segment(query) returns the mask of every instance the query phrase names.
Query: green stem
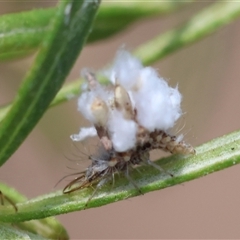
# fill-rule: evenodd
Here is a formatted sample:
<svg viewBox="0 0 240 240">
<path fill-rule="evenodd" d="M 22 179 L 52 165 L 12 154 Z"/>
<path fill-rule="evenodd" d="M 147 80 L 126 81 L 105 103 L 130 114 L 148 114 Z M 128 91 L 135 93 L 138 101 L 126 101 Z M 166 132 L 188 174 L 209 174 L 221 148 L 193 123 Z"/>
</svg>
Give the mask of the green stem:
<svg viewBox="0 0 240 240">
<path fill-rule="evenodd" d="M 14 227 L 10 225 L 4 224 L 1 223 L 0 226 L 1 239 L 21 240 L 27 240 L 25 239 L 34 240 L 45 240 L 47 239 L 42 237 L 42 236 L 30 233 L 30 232 L 23 231 L 19 229 L 15 228 Z"/>
<path fill-rule="evenodd" d="M 174 155 L 157 161 L 156 163 L 160 165 L 168 172 L 172 173 L 175 177 L 171 177 L 167 174 L 161 173 L 156 169 L 150 166 L 144 167 L 140 167 L 138 171 L 134 171 L 131 173 L 131 177 L 141 190 L 144 193 L 161 189 L 195 179 L 240 163 L 240 130 L 211 141 L 197 148 L 196 149 L 196 155 L 187 157 Z M 93 191 L 90 187 L 70 194 L 64 194 L 60 191 L 33 199 L 27 202 L 18 204 L 19 211 L 16 213 L 7 207 L 0 210 L 0 221 L 7 222 L 16 222 L 42 218 L 84 209 L 85 205 Z M 113 190 L 111 183 L 100 189 L 88 205 L 88 208 L 99 207 L 103 205 L 130 198 L 139 195 L 139 191 L 135 188 L 123 177 L 116 180 Z"/>
<path fill-rule="evenodd" d="M 57 11 L 57 8 L 49 8 L 47 9 L 38 9 L 26 12 L 16 13 L 0 16 L 0 60 L 9 59 L 26 55 L 37 49 L 44 38 L 50 31 L 49 22 Z M 137 19 L 149 16 L 164 14 L 174 10 L 183 3 L 175 1 L 167 2 L 156 2 L 151 4 L 142 2 L 110 2 L 108 1 L 101 7 L 91 33 L 88 39 L 88 42 L 93 42 L 110 36 L 124 28 Z"/>
<path fill-rule="evenodd" d="M 1 148 L 0 157 L 0 167 L 9 158 L 20 145 L 28 135 L 40 119 L 55 96 L 60 89 L 64 81 L 80 52 L 86 40 L 99 5 L 99 1 L 93 0 L 85 0 L 79 1 L 65 0 L 60 2 L 59 8 L 51 26 L 52 30 L 43 43 L 40 51 L 32 68 L 25 78 L 20 88 L 17 96 L 10 110 L 0 125 L 0 144 Z"/>
<path fill-rule="evenodd" d="M 25 230 L 31 233 L 38 234 L 48 239 L 60 239 L 64 240 L 69 238 L 67 232 L 64 228 L 55 218 L 51 217 L 49 218 L 48 218 L 37 220 L 28 221 L 15 223 L 16 226 L 20 229 Z M 9 198 L 14 202 L 17 203 L 27 201 L 27 198 L 15 190 L 15 189 L 11 188 L 5 184 L 1 183 L 0 184 L 0 190 Z M 11 205 L 4 202 L 4 206 L 1 208 L 8 208 L 11 210 L 9 211 L 14 211 L 13 207 Z M 0 227 L 0 232 L 1 230 L 1 225 Z"/>
<path fill-rule="evenodd" d="M 145 65 L 147 65 L 155 62 L 171 53 L 199 40 L 211 33 L 215 32 L 221 27 L 231 22 L 240 15 L 240 3 L 226 2 L 222 2 L 214 4 L 201 12 L 194 17 L 186 24 L 182 28 L 170 31 L 142 45 L 135 50 L 134 53 Z M 78 80 L 74 82 L 69 84 L 62 88 L 53 101 L 51 106 L 55 106 L 72 98 L 79 96 L 80 92 L 80 87 L 81 81 Z M 0 122 L 10 108 L 10 105 L 0 108 Z"/>
<path fill-rule="evenodd" d="M 178 29 L 172 30 L 158 36 L 145 44 L 139 46 L 135 51 L 135 55 L 141 59 L 145 65 L 149 65 L 166 56 L 177 50 L 189 45 L 200 40 L 210 34 L 216 31 L 223 26 L 228 24 L 240 16 L 240 2 L 224 1 L 226 2 L 218 2 L 214 4 L 202 11 L 197 14 L 190 20 L 184 25 Z"/>
<path fill-rule="evenodd" d="M 26 55 L 30 53 L 39 46 L 42 41 L 46 35 L 50 30 L 49 25 L 50 19 L 52 19 L 56 13 L 56 9 L 48 9 L 46 10 L 41 9 L 37 10 L 33 10 L 33 11 L 8 14 L 0 16 L 0 60 L 9 59 Z"/>
<path fill-rule="evenodd" d="M 103 19 L 104 18 L 110 18 L 108 19 L 115 17 L 119 18 L 119 19 L 126 16 L 128 18 L 133 16 L 136 17 L 142 17 L 149 16 L 153 15 L 166 14 L 173 11 L 177 9 L 181 6 L 187 4 L 185 3 L 177 0 L 169 1 L 157 1 L 149 3 L 150 2 L 140 1 L 116 1 L 112 0 L 112 1 L 107 0 L 102 2 L 102 5 L 99 12 L 98 17 Z M 193 1 L 191 0 L 187 2 L 189 3 Z"/>
<path fill-rule="evenodd" d="M 15 203 L 23 202 L 27 200 L 27 198 L 18 192 L 13 188 L 11 188 L 7 185 L 3 183 L 0 182 L 0 190 Z"/>
</svg>

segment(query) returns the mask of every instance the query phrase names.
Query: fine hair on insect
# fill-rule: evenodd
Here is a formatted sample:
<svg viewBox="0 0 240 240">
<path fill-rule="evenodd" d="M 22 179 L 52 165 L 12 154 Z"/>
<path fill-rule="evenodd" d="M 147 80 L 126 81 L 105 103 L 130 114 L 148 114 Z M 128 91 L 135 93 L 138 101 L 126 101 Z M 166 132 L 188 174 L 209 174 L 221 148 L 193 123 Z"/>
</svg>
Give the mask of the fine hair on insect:
<svg viewBox="0 0 240 240">
<path fill-rule="evenodd" d="M 178 90 L 178 87 L 174 88 L 170 87 L 164 79 L 158 76 L 158 73 L 152 67 L 143 67 L 139 60 L 123 49 L 119 49 L 113 65 L 109 70 L 105 71 L 105 75 L 110 81 L 108 86 L 101 85 L 97 79 L 93 71 L 85 69 L 81 72 L 86 81 L 83 87 L 83 91 L 78 101 L 78 109 L 83 115 L 93 126 L 86 128 L 81 128 L 79 133 L 71 135 L 72 141 L 82 141 L 87 138 L 97 136 L 99 139 L 100 145 L 95 154 L 89 156 L 91 163 L 85 171 L 80 172 L 76 178 L 67 184 L 62 192 L 66 194 L 91 186 L 95 186 L 94 191 L 87 201 L 86 206 L 94 196 L 98 189 L 111 180 L 114 185 L 115 174 L 123 173 L 128 180 L 141 193 L 140 189 L 133 180 L 130 175 L 129 171 L 136 166 L 144 164 L 150 165 L 166 173 L 171 177 L 173 176 L 171 173 L 164 171 L 161 167 L 150 160 L 150 150 L 159 149 L 174 154 L 179 154 L 188 155 L 195 154 L 194 148 L 189 144 L 183 141 L 183 135 L 177 136 L 170 133 L 176 122 L 182 114 L 180 105 L 181 101 L 181 95 Z"/>
</svg>

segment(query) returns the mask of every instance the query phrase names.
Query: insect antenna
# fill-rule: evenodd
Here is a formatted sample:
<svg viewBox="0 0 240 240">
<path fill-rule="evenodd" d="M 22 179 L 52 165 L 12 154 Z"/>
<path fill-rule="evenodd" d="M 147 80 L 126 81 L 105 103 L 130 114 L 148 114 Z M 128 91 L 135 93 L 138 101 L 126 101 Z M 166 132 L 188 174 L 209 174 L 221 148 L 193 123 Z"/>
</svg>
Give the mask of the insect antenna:
<svg viewBox="0 0 240 240">
<path fill-rule="evenodd" d="M 76 156 L 78 159 L 74 159 L 70 158 L 64 154 L 64 157 L 71 162 L 77 163 L 77 165 L 80 165 L 79 161 L 81 160 L 80 158 L 79 160 L 79 156 L 72 154 L 75 158 Z"/>
</svg>

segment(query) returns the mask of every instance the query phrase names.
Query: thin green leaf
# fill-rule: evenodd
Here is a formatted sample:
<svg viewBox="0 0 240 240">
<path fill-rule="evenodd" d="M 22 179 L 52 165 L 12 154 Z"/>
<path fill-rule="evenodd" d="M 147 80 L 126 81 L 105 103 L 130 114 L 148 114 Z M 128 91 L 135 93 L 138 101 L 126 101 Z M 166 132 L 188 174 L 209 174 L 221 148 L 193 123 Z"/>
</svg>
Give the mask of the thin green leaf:
<svg viewBox="0 0 240 240">
<path fill-rule="evenodd" d="M 141 59 L 145 65 L 151 64 L 175 51 L 191 44 L 200 40 L 210 34 L 216 31 L 223 26 L 228 24 L 240 16 L 240 2 L 224 1 L 226 2 L 218 2 L 205 9 L 197 14 L 184 25 L 178 29 L 172 30 L 160 35 L 147 43 L 139 46 L 135 51 L 135 55 Z"/>
<path fill-rule="evenodd" d="M 54 218 L 53 217 L 49 217 L 44 219 L 21 222 L 16 223 L 15 226 L 19 229 L 25 230 L 31 233 L 37 234 L 48 239 L 63 239 L 61 240 L 69 239 L 67 232 L 63 226 Z M 14 202 L 17 203 L 27 201 L 27 198 L 15 190 L 15 189 L 11 188 L 5 184 L 1 183 L 0 184 L 0 190 L 9 198 Z M 3 208 L 7 208 L 11 211 L 15 212 L 14 208 L 9 204 L 6 202 L 4 202 L 4 206 L 0 207 Z M 0 230 L 1 232 L 1 227 Z"/>
<path fill-rule="evenodd" d="M 0 60 L 9 59 L 14 57 L 18 57 L 26 55 L 30 53 L 39 46 L 42 41 L 46 35 L 50 30 L 49 25 L 50 19 L 52 19 L 56 13 L 56 9 L 51 8 L 46 10 L 42 9 L 34 10 L 33 11 L 8 14 L 0 16 Z"/>
<path fill-rule="evenodd" d="M 168 172 L 172 173 L 175 177 L 171 177 L 165 173 L 159 173 L 159 171 L 152 167 L 140 167 L 138 171 L 132 171 L 131 176 L 143 193 L 158 190 L 198 178 L 234 165 L 240 163 L 240 130 L 211 141 L 197 148 L 196 149 L 197 155 L 190 157 L 178 156 L 176 155 L 161 159 L 156 162 Z M 19 212 L 15 213 L 6 208 L 0 210 L 0 221 L 7 222 L 16 222 L 56 215 L 84 209 L 86 203 L 94 190 L 90 188 L 86 188 L 72 193 L 63 195 L 60 191 L 33 199 L 27 202 L 18 204 Z M 116 181 L 113 189 L 111 183 L 103 187 L 88 204 L 88 208 L 97 207 L 139 195 L 139 191 L 135 188 L 123 177 L 116 179 Z"/>
<path fill-rule="evenodd" d="M 29 221 L 21 222 L 16 223 L 16 225 L 19 229 L 30 232 L 30 233 L 37 234 L 47 239 L 58 239 L 65 240 L 69 239 L 68 233 L 67 232 L 63 226 L 53 217 L 50 217 L 46 218 L 38 220 L 33 220 Z"/>
<path fill-rule="evenodd" d="M 33 234 L 26 231 L 23 231 L 6 224 L 0 224 L 0 227 L 1 239 L 22 240 L 42 240 L 46 239 L 39 235 Z"/>
<path fill-rule="evenodd" d="M 199 13 L 180 29 L 170 31 L 160 36 L 153 39 L 137 48 L 133 53 L 146 65 L 153 63 L 177 50 L 181 49 L 183 47 L 193 43 L 216 31 L 227 24 L 231 22 L 236 18 L 240 16 L 240 3 L 226 2 L 222 2 L 220 3 L 216 3 L 204 10 Z M 54 106 L 78 96 L 81 92 L 79 87 L 82 81 L 78 80 L 63 87 L 52 102 L 51 106 Z M 0 122 L 2 119 L 10 108 L 10 106 L 6 106 L 1 108 L 0 109 Z M 101 79 L 101 83 L 103 82 Z"/>
<path fill-rule="evenodd" d="M 11 188 L 7 185 L 5 184 L 0 182 L 0 190 L 9 197 L 12 201 L 16 203 L 19 202 L 23 202 L 27 200 L 27 198 L 18 192 L 13 188 Z"/>
<path fill-rule="evenodd" d="M 58 8 L 49 8 L 47 9 L 38 9 L 26 12 L 16 13 L 4 15 L 0 17 L 0 60 L 10 59 L 26 55 L 30 53 L 38 48 L 44 37 L 50 31 L 49 24 L 50 21 L 56 12 Z M 169 12 L 175 10 L 178 6 L 184 4 L 176 1 L 166 2 L 155 2 L 150 4 L 142 2 L 110 2 L 108 1 L 101 7 L 92 31 L 88 39 L 88 42 L 93 42 L 110 36 L 124 28 L 137 19 L 144 17 L 168 13 Z"/>
<path fill-rule="evenodd" d="M 101 7 L 95 23 L 94 25 L 92 34 L 90 34 L 89 38 L 89 42 L 92 42 L 106 38 L 116 33 L 125 28 L 133 22 L 141 18 L 157 15 L 162 15 L 173 11 L 177 9 L 181 6 L 187 3 L 176 1 L 168 1 L 164 2 L 162 1 L 150 2 L 152 3 L 141 1 L 130 1 L 126 2 L 126 1 L 121 2 L 111 1 L 104 1 Z M 190 3 L 191 1 L 187 2 Z"/>
<path fill-rule="evenodd" d="M 148 3 L 150 2 L 140 1 L 123 1 L 107 0 L 103 0 L 102 5 L 99 12 L 98 17 L 101 17 L 102 19 L 107 18 L 109 19 L 115 17 L 119 19 L 126 15 L 127 18 L 134 17 L 140 17 L 163 14 L 166 14 L 173 11 L 186 4 L 186 3 L 177 0 L 169 1 L 159 1 Z M 189 3 L 194 1 L 191 0 L 187 2 Z"/>
<path fill-rule="evenodd" d="M 7 160 L 20 145 L 37 123 L 61 87 L 84 44 L 88 35 L 92 23 L 99 5 L 99 1 L 93 0 L 86 0 L 78 1 L 66 0 L 60 2 L 60 6 L 53 23 L 51 27 L 52 31 L 44 41 L 41 49 L 32 68 L 24 80 L 11 109 L 0 125 L 0 166 Z"/>
</svg>

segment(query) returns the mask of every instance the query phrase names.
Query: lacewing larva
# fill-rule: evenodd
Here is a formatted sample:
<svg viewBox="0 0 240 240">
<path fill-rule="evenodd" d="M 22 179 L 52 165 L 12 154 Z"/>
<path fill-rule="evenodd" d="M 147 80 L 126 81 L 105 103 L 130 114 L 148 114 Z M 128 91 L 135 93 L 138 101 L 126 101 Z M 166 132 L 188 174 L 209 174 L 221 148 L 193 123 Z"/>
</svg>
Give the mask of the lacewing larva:
<svg viewBox="0 0 240 240">
<path fill-rule="evenodd" d="M 73 141 L 81 141 L 88 137 L 98 136 L 101 146 L 95 156 L 90 156 L 91 164 L 85 171 L 79 173 L 79 176 L 66 185 L 62 192 L 66 194 L 94 185 L 95 189 L 86 204 L 86 206 L 100 187 L 110 180 L 114 181 L 114 175 L 117 173 L 123 173 L 130 182 L 141 192 L 139 188 L 131 178 L 129 172 L 130 169 L 138 165 L 145 164 L 149 164 L 163 172 L 162 168 L 150 160 L 150 151 L 156 149 L 160 149 L 173 154 L 194 155 L 195 151 L 193 147 L 183 141 L 181 136 L 178 137 L 170 134 L 169 131 L 182 114 L 180 105 L 181 101 L 181 95 L 178 90 L 178 87 L 174 88 L 170 87 L 164 79 L 158 76 L 157 72 L 152 67 L 143 67 L 139 60 L 135 58 L 125 50 L 120 50 L 117 55 L 115 62 L 107 77 L 112 81 L 107 87 L 100 84 L 92 71 L 88 70 L 83 70 L 83 76 L 86 81 L 83 91 L 78 101 L 78 110 L 91 122 L 92 126 L 88 128 L 81 128 L 80 132 L 71 136 Z M 167 172 L 171 177 L 173 175 Z"/>
</svg>

